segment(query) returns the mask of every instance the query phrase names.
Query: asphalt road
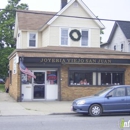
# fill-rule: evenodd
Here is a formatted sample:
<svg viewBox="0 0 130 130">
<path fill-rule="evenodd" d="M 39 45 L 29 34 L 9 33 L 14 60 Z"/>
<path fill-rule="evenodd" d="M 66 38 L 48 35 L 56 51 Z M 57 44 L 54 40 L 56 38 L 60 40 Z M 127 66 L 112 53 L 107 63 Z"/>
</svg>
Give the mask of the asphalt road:
<svg viewBox="0 0 130 130">
<path fill-rule="evenodd" d="M 72 114 L 70 115 L 53 115 L 35 116 L 0 116 L 0 130 L 120 130 L 119 125 L 120 120 L 123 119 L 126 121 L 128 121 L 130 120 L 130 116 L 128 115 L 107 115 L 99 117 L 95 117 L 85 116 L 77 114 Z M 130 129 L 130 128 L 126 128 L 126 129 Z"/>
</svg>

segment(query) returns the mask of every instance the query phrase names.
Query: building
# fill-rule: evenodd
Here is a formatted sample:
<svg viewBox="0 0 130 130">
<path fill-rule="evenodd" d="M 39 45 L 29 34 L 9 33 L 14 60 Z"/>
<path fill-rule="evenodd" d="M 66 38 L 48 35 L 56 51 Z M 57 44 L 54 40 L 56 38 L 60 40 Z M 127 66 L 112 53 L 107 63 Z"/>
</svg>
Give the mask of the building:
<svg viewBox="0 0 130 130">
<path fill-rule="evenodd" d="M 104 49 L 100 48 L 100 30 L 104 28 L 103 24 L 100 21 L 84 3 L 80 0 L 71 0 L 68 4 L 66 0 L 62 0 L 61 9 L 58 13 L 52 12 L 25 11 L 18 11 L 16 14 L 16 20 L 14 36 L 17 40 L 16 46 L 16 50 L 9 56 L 9 72 L 10 78 L 9 93 L 15 100 L 20 101 L 33 101 L 56 100 L 72 100 L 79 97 L 84 96 L 88 96 L 106 87 L 111 85 L 128 84 L 130 83 L 129 77 L 130 73 L 130 56 L 128 53 L 109 50 Z M 28 71 L 29 75 L 26 74 Z"/>
<path fill-rule="evenodd" d="M 126 21 L 116 21 L 114 25 L 108 40 L 107 43 L 103 44 L 101 44 L 101 48 L 109 49 L 111 50 L 115 50 L 125 52 L 130 52 L 130 22 Z"/>
</svg>

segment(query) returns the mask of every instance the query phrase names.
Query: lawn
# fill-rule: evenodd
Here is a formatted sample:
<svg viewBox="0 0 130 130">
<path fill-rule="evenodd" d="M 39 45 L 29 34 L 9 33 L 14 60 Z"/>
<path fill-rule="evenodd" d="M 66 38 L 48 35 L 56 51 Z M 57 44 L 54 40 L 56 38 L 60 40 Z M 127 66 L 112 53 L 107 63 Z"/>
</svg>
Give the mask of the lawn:
<svg viewBox="0 0 130 130">
<path fill-rule="evenodd" d="M 5 91 L 5 87 L 4 84 L 0 84 L 0 91 L 4 92 Z"/>
</svg>

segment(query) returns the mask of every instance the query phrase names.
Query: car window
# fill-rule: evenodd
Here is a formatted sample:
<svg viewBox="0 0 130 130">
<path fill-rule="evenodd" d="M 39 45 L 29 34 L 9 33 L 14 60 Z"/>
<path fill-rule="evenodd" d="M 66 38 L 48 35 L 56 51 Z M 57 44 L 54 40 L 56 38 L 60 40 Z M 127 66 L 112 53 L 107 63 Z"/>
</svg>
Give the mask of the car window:
<svg viewBox="0 0 130 130">
<path fill-rule="evenodd" d="M 127 95 L 130 96 L 130 88 L 127 88 Z"/>
<path fill-rule="evenodd" d="M 120 97 L 125 96 L 125 88 L 117 88 L 113 90 L 107 95 L 111 95 L 113 97 Z"/>
</svg>

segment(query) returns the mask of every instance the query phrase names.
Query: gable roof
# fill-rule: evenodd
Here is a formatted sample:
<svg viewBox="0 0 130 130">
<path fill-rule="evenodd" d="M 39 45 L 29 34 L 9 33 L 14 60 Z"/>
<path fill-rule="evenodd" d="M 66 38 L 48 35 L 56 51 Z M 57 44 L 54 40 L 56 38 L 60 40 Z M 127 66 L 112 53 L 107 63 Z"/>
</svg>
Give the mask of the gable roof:
<svg viewBox="0 0 130 130">
<path fill-rule="evenodd" d="M 53 23 L 59 16 L 59 15 L 63 15 L 61 14 L 70 7 L 75 1 L 79 3 L 82 8 L 88 13 L 90 17 L 95 19 L 97 20 L 94 20 L 101 29 L 104 29 L 105 27 L 101 22 L 93 13 L 86 5 L 82 0 L 70 0 L 68 4 L 63 8 L 51 19 L 50 20 L 47 24 L 49 25 Z M 41 29 L 42 31 L 44 29 L 44 25 Z"/>
<path fill-rule="evenodd" d="M 99 46 L 103 46 L 102 47 L 106 45 L 110 44 L 114 36 L 115 32 L 118 26 L 120 29 L 121 29 L 127 39 L 130 39 L 130 22 L 128 21 L 115 21 L 114 25 L 111 32 L 109 37 L 107 43 L 102 44 Z"/>
<path fill-rule="evenodd" d="M 127 39 L 130 39 L 130 22 L 128 21 L 117 21 L 116 24 L 117 22 L 118 26 L 120 26 L 121 29 Z"/>
</svg>

